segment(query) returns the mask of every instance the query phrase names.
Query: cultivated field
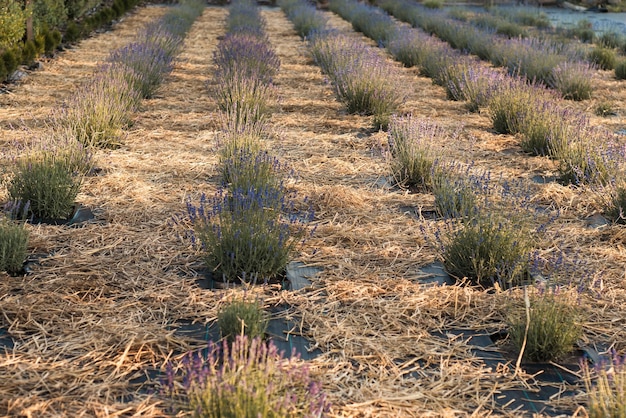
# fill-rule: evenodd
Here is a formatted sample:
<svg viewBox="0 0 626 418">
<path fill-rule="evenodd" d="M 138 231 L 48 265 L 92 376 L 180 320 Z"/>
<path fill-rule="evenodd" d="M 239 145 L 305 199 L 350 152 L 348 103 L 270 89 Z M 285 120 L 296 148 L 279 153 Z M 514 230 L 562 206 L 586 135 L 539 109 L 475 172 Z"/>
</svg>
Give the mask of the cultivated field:
<svg viewBox="0 0 626 418">
<path fill-rule="evenodd" d="M 280 7 L 262 7 L 268 39 L 280 60 L 280 70 L 273 80 L 279 100 L 269 119 L 270 135 L 264 139 L 267 149 L 294 169 L 298 178 L 287 186 L 313 205 L 315 233 L 295 253 L 292 259 L 321 270 L 303 290 L 283 290 L 278 286 L 258 286 L 251 290 L 278 319 L 295 323 L 291 333 L 304 336 L 315 355 L 308 363 L 332 405 L 329 416 L 519 416 L 566 415 L 585 416 L 586 392 L 578 362 L 582 354 L 626 351 L 626 232 L 623 225 L 597 221 L 603 210 L 598 187 L 565 185 L 555 180 L 557 161 L 523 152 L 517 135 L 495 133 L 487 110 L 470 114 L 464 102 L 448 100 L 444 87 L 388 58 L 406 95 L 399 112 L 436 123 L 448 133 L 434 146 L 438 158 L 471 166 L 471 173 L 488 173 L 493 184 L 519 181 L 539 215 L 528 220 L 535 229 L 548 220 L 545 233 L 533 245 L 541 260 L 559 260 L 563 298 L 573 299 L 584 331 L 571 352 L 560 361 L 516 367 L 517 353 L 506 338 L 508 314 L 524 304 L 522 289 L 484 289 L 463 283 L 439 285 L 425 283 L 430 274 L 422 268 L 442 259 L 435 235 L 447 222 L 435 216 L 434 194 L 395 186 L 390 170 L 388 133 L 372 128 L 373 117 L 347 113 Z M 225 302 L 244 293 L 242 289 L 210 290 L 197 286 L 203 271 L 201 253 L 187 238 L 186 203 L 219 190 L 218 153 L 223 118 L 209 84 L 215 69 L 213 54 L 224 33 L 228 7 L 208 6 L 190 29 L 174 68 L 153 98 L 143 100 L 117 149 L 95 150 L 96 173 L 86 177 L 76 202 L 92 210 L 94 219 L 75 226 L 29 224 L 29 253 L 39 257 L 30 274 L 16 277 L 0 272 L 0 416 L 165 416 L 167 411 L 158 393 L 159 374 L 186 352 L 205 347 L 201 333 L 180 333 L 183 324 L 210 325 Z M 139 28 L 167 12 L 169 6 L 152 5 L 138 8 L 111 29 L 64 51 L 0 95 L 0 145 L 4 151 L 47 130 L 46 118 L 74 94 L 110 52 L 132 41 Z M 626 130 L 626 90 L 610 71 L 595 70 L 591 100 L 563 101 L 565 108 L 586 113 L 592 126 L 602 126 L 615 133 Z M 374 48 L 376 44 L 353 30 L 350 23 L 324 10 L 329 26 Z M 596 107 L 610 102 L 614 116 L 596 116 Z M 483 336 L 500 336 L 488 347 Z M 12 163 L 8 157 L 0 163 L 6 168 Z M 0 203 L 6 200 L 6 191 L 1 188 Z"/>
</svg>

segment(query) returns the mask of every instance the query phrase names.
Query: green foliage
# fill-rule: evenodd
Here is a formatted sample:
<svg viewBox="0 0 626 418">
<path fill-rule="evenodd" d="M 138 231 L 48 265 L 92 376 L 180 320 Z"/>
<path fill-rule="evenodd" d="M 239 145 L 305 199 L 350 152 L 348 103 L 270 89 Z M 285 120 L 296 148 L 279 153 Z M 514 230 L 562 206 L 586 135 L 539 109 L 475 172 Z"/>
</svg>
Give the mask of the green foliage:
<svg viewBox="0 0 626 418">
<path fill-rule="evenodd" d="M 29 40 L 25 42 L 21 52 L 22 52 L 22 58 L 21 60 L 22 64 L 29 66 L 33 64 L 38 55 L 37 47 L 33 41 Z"/>
<path fill-rule="evenodd" d="M 529 114 L 536 110 L 537 95 L 535 90 L 528 85 L 520 81 L 516 81 L 507 85 L 503 85 L 499 92 L 491 97 L 488 106 L 493 128 L 497 133 L 504 134 L 513 134 L 521 132 L 521 125 L 522 121 L 528 118 Z"/>
<path fill-rule="evenodd" d="M 574 27 L 569 29 L 568 33 L 570 37 L 574 37 L 578 39 L 584 43 L 590 43 L 594 41 L 596 37 L 595 33 L 593 29 L 593 24 L 587 19 L 580 19 Z"/>
<path fill-rule="evenodd" d="M 528 296 L 530 306 L 529 308 L 530 320 L 527 321 L 525 307 L 512 308 L 507 316 L 509 328 L 509 335 L 514 346 L 520 351 L 526 336 L 526 344 L 524 349 L 523 358 L 532 361 L 544 362 L 557 360 L 572 350 L 575 342 L 580 338 L 582 331 L 580 323 L 579 310 L 566 296 L 551 290 L 545 290 L 536 294 L 532 294 Z M 527 333 L 526 328 L 527 322 L 529 324 Z"/>
<path fill-rule="evenodd" d="M 424 0 L 422 4 L 423 4 L 424 7 L 431 9 L 441 9 L 443 6 L 443 1 L 441 0 Z"/>
<path fill-rule="evenodd" d="M 35 0 L 33 3 L 33 27 L 35 35 L 44 34 L 49 31 L 65 26 L 67 22 L 67 11 L 63 0 Z"/>
<path fill-rule="evenodd" d="M 594 110 L 595 115 L 602 117 L 606 117 L 615 115 L 617 114 L 615 108 L 614 103 L 613 103 L 609 101 L 600 101 L 596 106 Z"/>
<path fill-rule="evenodd" d="M 621 59 L 616 63 L 615 68 L 615 75 L 616 79 L 621 80 L 625 80 L 626 78 L 626 59 Z"/>
<path fill-rule="evenodd" d="M 527 33 L 525 29 L 518 25 L 514 23 L 508 22 L 501 22 L 496 28 L 496 32 L 497 34 L 506 36 L 510 38 L 526 37 Z"/>
<path fill-rule="evenodd" d="M 589 52 L 588 59 L 592 62 L 598 65 L 598 67 L 604 70 L 610 70 L 614 69 L 617 61 L 615 50 L 613 49 L 601 46 L 597 46 Z"/>
<path fill-rule="evenodd" d="M 598 43 L 603 47 L 611 49 L 621 47 L 624 41 L 623 35 L 615 30 L 608 30 L 603 33 L 599 36 Z"/>
<path fill-rule="evenodd" d="M 5 271 L 10 274 L 17 274 L 22 268 L 27 255 L 28 239 L 29 235 L 28 231 L 25 227 L 24 223 L 14 221 L 5 216 L 0 213 L 0 271 Z"/>
<path fill-rule="evenodd" d="M 0 59 L 2 59 L 8 75 L 12 74 L 12 73 L 18 69 L 19 63 L 18 53 L 14 49 L 10 49 L 5 51 L 0 55 Z"/>
<path fill-rule="evenodd" d="M 81 31 L 80 27 L 74 22 L 72 21 L 70 22 L 69 22 L 63 35 L 63 41 L 69 43 L 73 43 L 79 40 L 81 35 Z"/>
<path fill-rule="evenodd" d="M 587 411 L 589 418 L 622 418 L 626 416 L 626 356 L 621 356 L 615 352 L 611 352 L 611 356 L 610 360 L 601 362 L 591 369 L 586 361 L 581 361 L 581 368 L 586 389 L 588 396 Z"/>
<path fill-rule="evenodd" d="M 57 120 L 57 124 L 73 133 L 74 138 L 86 146 L 91 146 L 101 148 L 114 148 L 121 145 L 122 129 L 130 124 L 130 116 L 137 106 L 140 100 L 140 96 L 125 79 L 124 68 L 114 65 L 110 65 L 88 83 L 80 87 L 77 92 L 68 102 L 63 112 Z"/>
<path fill-rule="evenodd" d="M 229 343 L 233 342 L 237 336 L 246 336 L 251 340 L 255 338 L 263 339 L 268 323 L 268 316 L 259 302 L 257 301 L 236 300 L 228 303 L 226 306 L 222 307 L 218 313 L 217 322 L 222 338 L 226 338 Z"/>
<path fill-rule="evenodd" d="M 522 284 L 527 279 L 529 254 L 532 247 L 532 237 L 528 227 L 523 220 L 511 215 L 502 215 L 485 211 L 475 210 L 474 215 L 467 218 L 455 228 L 451 227 L 442 238 L 443 250 L 442 256 L 445 269 L 450 275 L 459 279 L 467 278 L 470 282 L 487 288 L 497 283 L 505 289 Z"/>
<path fill-rule="evenodd" d="M 4 81 L 8 76 L 9 74 L 6 68 L 4 61 L 3 61 L 0 56 L 0 82 Z"/>
<path fill-rule="evenodd" d="M 54 30 L 52 31 L 46 31 L 44 34 L 44 52 L 49 56 L 51 56 L 60 44 L 62 36 L 58 30 Z"/>
<path fill-rule="evenodd" d="M 25 32 L 25 24 L 28 13 L 28 10 L 22 10 L 22 2 L 18 0 L 0 0 L 0 29 L 0 51 L 15 47 L 22 38 Z"/>
<path fill-rule="evenodd" d="M 67 150 L 62 148 L 49 148 L 42 147 L 31 149 L 24 155 L 18 157 L 12 169 L 12 176 L 7 185 L 10 201 L 29 202 L 29 214 L 39 219 L 66 219 L 70 216 L 83 179 L 83 173 L 77 173 L 73 171 L 72 161 Z"/>
</svg>

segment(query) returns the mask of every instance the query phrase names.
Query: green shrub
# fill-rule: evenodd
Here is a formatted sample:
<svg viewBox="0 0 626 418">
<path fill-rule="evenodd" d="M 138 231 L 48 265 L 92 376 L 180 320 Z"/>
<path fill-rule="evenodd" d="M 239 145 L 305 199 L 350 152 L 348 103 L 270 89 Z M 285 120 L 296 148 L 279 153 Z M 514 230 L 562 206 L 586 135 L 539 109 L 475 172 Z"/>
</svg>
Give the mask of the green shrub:
<svg viewBox="0 0 626 418">
<path fill-rule="evenodd" d="M 266 188 L 270 188 L 277 189 L 281 188 L 288 172 L 287 167 L 276 158 L 265 151 L 252 152 L 246 149 L 240 149 L 228 159 L 221 160 L 219 168 L 222 174 L 222 181 L 224 185 L 234 190 L 262 190 Z"/>
<path fill-rule="evenodd" d="M 39 155 L 33 154 L 19 159 L 15 164 L 13 177 L 7 187 L 11 200 L 30 202 L 30 211 L 33 216 L 39 219 L 67 219 L 71 214 L 83 178 L 69 171 L 65 163 L 57 160 L 53 154 L 42 150 Z"/>
<path fill-rule="evenodd" d="M 589 43 L 593 42 L 596 36 L 593 28 L 593 24 L 587 19 L 580 19 L 573 28 L 569 29 L 569 35 L 574 37 L 578 39 L 584 43 Z"/>
<path fill-rule="evenodd" d="M 20 222 L 16 222 L 10 219 L 6 216 L 0 214 L 0 271 L 5 271 L 10 274 L 15 274 L 22 270 L 24 261 L 26 260 L 28 243 L 28 231 L 25 227 L 24 223 Z"/>
<path fill-rule="evenodd" d="M 22 52 L 22 57 L 21 61 L 23 65 L 29 66 L 33 64 L 38 54 L 37 47 L 33 41 L 29 40 L 25 42 L 21 52 Z"/>
<path fill-rule="evenodd" d="M 423 4 L 424 7 L 431 9 L 441 9 L 443 6 L 443 1 L 441 0 L 424 0 L 422 4 Z"/>
<path fill-rule="evenodd" d="M 525 339 L 526 341 L 523 354 L 523 358 L 531 361 L 546 362 L 558 359 L 573 350 L 574 344 L 580 337 L 582 333 L 579 317 L 579 309 L 563 295 L 551 290 L 545 290 L 536 294 L 527 295 L 529 304 L 529 321 L 527 317 L 525 308 L 511 309 L 507 317 L 509 328 L 509 335 L 513 344 L 520 351 Z M 526 333 L 527 321 L 529 325 Z"/>
<path fill-rule="evenodd" d="M 536 89 L 520 80 L 516 79 L 507 84 L 502 83 L 502 88 L 498 90 L 498 94 L 494 94 L 488 104 L 490 116 L 494 130 L 498 133 L 505 134 L 511 134 L 520 133 L 522 128 L 522 121 L 528 119 L 530 113 L 535 112 L 537 103 L 539 99 Z"/>
<path fill-rule="evenodd" d="M 67 103 L 62 114 L 57 119 L 55 123 L 73 133 L 74 138 L 86 146 L 91 146 L 101 148 L 115 148 L 120 145 L 124 127 L 128 126 L 132 112 L 136 109 L 140 100 L 139 93 L 132 88 L 125 78 L 124 69 L 119 66 L 109 65 L 104 68 L 86 84 L 80 87 L 77 92 Z"/>
<path fill-rule="evenodd" d="M 395 181 L 400 187 L 425 189 L 430 190 L 432 186 L 432 178 L 435 161 L 442 144 L 448 135 L 441 127 L 425 120 L 410 116 L 402 117 L 392 116 L 389 126 L 389 165 Z"/>
<path fill-rule="evenodd" d="M 505 289 L 522 284 L 527 280 L 529 256 L 532 245 L 532 238 L 528 226 L 520 219 L 511 214 L 501 215 L 477 209 L 474 215 L 464 219 L 463 224 L 449 225 L 447 230 L 441 235 L 442 257 L 446 271 L 452 276 L 460 280 L 466 277 L 471 283 L 487 288 L 497 283 L 501 288 Z"/>
<path fill-rule="evenodd" d="M 4 61 L 1 58 L 0 60 L 0 82 L 4 81 L 8 76 L 9 74 L 6 68 Z"/>
<path fill-rule="evenodd" d="M 14 49 L 4 51 L 0 57 L 3 61 L 8 75 L 10 75 L 18 69 L 19 63 L 18 55 Z"/>
<path fill-rule="evenodd" d="M 503 22 L 497 26 L 496 31 L 497 34 L 506 36 L 509 38 L 527 37 L 527 34 L 526 30 L 517 24 L 509 22 Z"/>
<path fill-rule="evenodd" d="M 222 338 L 225 338 L 231 344 L 238 336 L 246 336 L 251 340 L 255 338 L 263 339 L 268 323 L 268 316 L 258 301 L 235 300 L 222 307 L 218 313 L 217 322 Z"/>
<path fill-rule="evenodd" d="M 268 187 L 258 190 L 248 190 L 234 189 L 227 193 L 221 190 L 212 198 L 202 196 L 197 206 L 188 201 L 187 210 L 193 229 L 193 241 L 202 247 L 204 261 L 217 277 L 225 282 L 245 282 L 260 283 L 277 279 L 284 273 L 291 256 L 302 240 L 308 236 L 307 224 L 312 218 L 312 212 L 300 213 L 293 208 L 293 202 L 285 197 L 285 190 Z"/>
<path fill-rule="evenodd" d="M 35 34 L 44 34 L 51 30 L 65 26 L 67 22 L 67 11 L 63 0 L 35 0 L 33 3 L 33 27 Z"/>
<path fill-rule="evenodd" d="M 584 358 L 581 362 L 581 368 L 588 397 L 587 408 L 586 407 L 589 418 L 622 418 L 626 416 L 626 356 L 620 356 L 617 352 L 612 351 L 609 361 L 603 361 L 591 368 Z"/>
<path fill-rule="evenodd" d="M 49 56 L 53 55 L 53 54 L 56 49 L 60 44 L 62 36 L 58 30 L 54 30 L 52 31 L 46 31 L 44 34 L 44 52 Z"/>
<path fill-rule="evenodd" d="M 2 0 L 0 3 L 0 29 L 0 51 L 13 48 L 20 42 L 24 35 L 25 31 L 25 22 L 28 14 L 28 10 L 23 10 L 22 2 L 18 0 Z"/>
<path fill-rule="evenodd" d="M 594 114 L 597 116 L 604 117 L 612 116 L 617 114 L 615 108 L 614 103 L 613 103 L 609 101 L 600 101 L 596 106 L 594 110 Z"/>
<path fill-rule="evenodd" d="M 63 41 L 69 43 L 73 43 L 79 40 L 81 35 L 81 30 L 79 26 L 73 21 L 69 22 L 67 26 L 63 35 Z"/>
<path fill-rule="evenodd" d="M 615 68 L 615 75 L 616 79 L 621 80 L 625 80 L 626 78 L 626 59 L 621 59 L 616 63 Z"/>
<path fill-rule="evenodd" d="M 588 59 L 592 62 L 598 65 L 598 67 L 604 70 L 610 70 L 614 69 L 617 61 L 615 50 L 601 46 L 597 46 L 589 52 Z"/>
<path fill-rule="evenodd" d="M 623 42 L 623 36 L 615 30 L 608 30 L 600 35 L 598 41 L 601 46 L 607 48 L 613 49 L 622 46 Z"/>
</svg>

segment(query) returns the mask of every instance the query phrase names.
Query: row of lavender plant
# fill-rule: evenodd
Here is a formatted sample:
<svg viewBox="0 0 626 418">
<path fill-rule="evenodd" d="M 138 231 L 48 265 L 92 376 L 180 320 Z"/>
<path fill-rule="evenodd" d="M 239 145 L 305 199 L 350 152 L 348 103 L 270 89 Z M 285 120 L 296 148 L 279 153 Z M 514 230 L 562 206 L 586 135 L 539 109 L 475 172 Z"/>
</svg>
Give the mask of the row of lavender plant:
<svg viewBox="0 0 626 418">
<path fill-rule="evenodd" d="M 446 269 L 453 276 L 487 287 L 496 285 L 504 289 L 522 284 L 530 284 L 534 277 L 550 277 L 549 281 L 542 282 L 543 286 L 549 285 L 551 289 L 540 288 L 530 292 L 529 301 L 532 308 L 529 324 L 519 319 L 520 306 L 512 303 L 503 312 L 509 325 L 512 341 L 523 353 L 524 357 L 536 361 L 545 361 L 557 358 L 571 351 L 574 343 L 581 335 L 580 318 L 573 300 L 560 287 L 559 282 L 564 279 L 571 287 L 573 276 L 549 261 L 541 259 L 534 248 L 539 242 L 549 219 L 542 221 L 538 227 L 531 223 L 539 218 L 531 203 L 530 195 L 523 185 L 492 184 L 487 173 L 476 175 L 468 168 L 462 169 L 460 164 L 443 162 L 439 148 L 441 143 L 449 140 L 449 134 L 430 121 L 407 117 L 393 117 L 389 129 L 389 150 L 391 170 L 397 182 L 402 186 L 426 189 L 434 194 L 437 213 L 447 220 L 443 227 L 435 229 L 433 244 L 439 250 Z M 528 102 L 535 107 L 540 97 L 545 100 L 546 108 L 552 109 L 557 100 L 553 93 L 515 77 L 508 77 L 493 71 L 491 81 L 498 80 L 498 87 L 509 85 L 516 100 L 507 101 L 510 95 L 488 90 L 489 80 L 483 78 L 482 85 L 476 86 L 485 100 L 480 103 L 494 106 L 494 124 L 513 131 L 531 129 L 530 112 L 521 116 L 515 105 Z M 586 153 L 575 148 L 585 143 L 586 137 L 578 138 L 581 142 L 560 143 L 554 154 L 564 159 L 566 154 L 576 159 Z M 576 182 L 582 178 L 602 182 L 603 171 L 596 166 L 584 173 L 577 170 L 570 173 Z M 440 43 L 433 43 L 438 46 L 430 58 L 440 63 L 445 60 L 445 47 Z M 502 115 L 496 111 L 498 99 L 509 104 L 503 106 Z M 443 71 L 441 83 L 450 82 L 449 71 Z M 475 63 L 468 60 L 463 64 L 467 69 L 476 68 Z M 573 131 L 561 132 L 561 141 L 569 137 Z M 412 45 L 423 45 L 428 37 L 424 36 Z M 577 169 L 591 166 L 577 160 Z M 459 62 L 452 59 L 444 65 L 458 66 Z M 354 16 L 356 7 L 345 7 Z M 380 26 L 373 24 L 376 30 L 371 33 L 381 33 Z M 463 88 L 464 83 L 457 79 L 456 87 Z M 393 29 L 384 29 L 392 34 L 390 43 L 394 41 Z M 371 21 L 377 22 L 385 19 L 374 16 Z M 441 71 L 433 65 L 432 72 Z"/>
<path fill-rule="evenodd" d="M 506 68 L 510 74 L 523 76 L 528 80 L 544 84 L 559 91 L 564 98 L 576 100 L 590 99 L 592 91 L 591 75 L 595 67 L 585 59 L 585 52 L 568 44 L 535 38 L 518 38 L 506 39 L 475 27 L 446 17 L 443 13 L 430 11 L 416 4 L 401 0 L 381 0 L 377 4 L 396 17 L 439 37 L 447 42 L 455 49 L 472 53 L 484 60 L 489 60 L 492 64 Z"/>
<path fill-rule="evenodd" d="M 24 260 L 27 243 L 27 231 L 23 225 L 26 220 L 37 222 L 65 222 L 72 217 L 76 199 L 84 178 L 93 169 L 93 147 L 110 147 L 118 145 L 122 129 L 130 123 L 131 113 L 137 110 L 142 97 L 150 97 L 171 68 L 172 62 L 179 49 L 186 32 L 203 7 L 200 1 L 190 0 L 175 8 L 161 19 L 149 25 L 139 33 L 139 41 L 112 53 L 107 61 L 89 81 L 80 86 L 73 96 L 54 114 L 46 122 L 48 128 L 45 134 L 36 136 L 27 131 L 23 132 L 27 138 L 4 151 L 3 182 L 6 187 L 9 201 L 0 215 L 0 239 L 2 243 L 0 250 L 0 269 L 15 273 L 20 271 Z"/>
<path fill-rule="evenodd" d="M 198 203 L 187 200 L 187 215 L 192 225 L 191 238 L 202 248 L 203 258 L 215 281 L 248 285 L 279 280 L 296 248 L 308 234 L 308 224 L 313 218 L 312 210 L 301 212 L 295 208 L 295 195 L 287 190 L 286 182 L 293 177 L 292 171 L 266 150 L 262 142 L 268 134 L 267 122 L 274 93 L 272 80 L 279 70 L 279 61 L 265 34 L 265 24 L 254 1 L 236 0 L 230 6 L 227 21 L 227 33 L 219 44 L 214 55 L 215 70 L 212 89 L 215 93 L 224 123 L 221 133 L 219 164 L 221 185 L 213 197 L 201 196 Z M 311 378 L 306 364 L 300 363 L 294 352 L 291 360 L 286 360 L 272 342 L 261 342 L 267 323 L 267 315 L 258 301 L 249 302 L 245 300 L 232 300 L 218 312 L 218 325 L 224 341 L 222 345 L 210 343 L 208 355 L 189 353 L 181 363 L 168 365 L 167 377 L 163 381 L 161 393 L 173 413 L 187 411 L 199 416 L 323 416 L 330 408 L 325 395 Z"/>
<path fill-rule="evenodd" d="M 335 0 L 333 9 L 347 17 L 364 16 L 360 18 L 364 32 L 378 34 L 385 32 L 389 51 L 407 66 L 419 65 L 423 74 L 433 78 L 434 82 L 445 87 L 449 98 L 456 100 L 468 100 L 471 111 L 476 111 L 484 106 L 488 107 L 494 129 L 500 133 L 520 134 L 522 148 L 529 153 L 550 156 L 559 162 L 559 170 L 563 181 L 576 184 L 589 183 L 609 186 L 607 193 L 611 195 L 620 195 L 613 188 L 614 179 L 620 178 L 619 155 L 615 151 L 614 135 L 599 129 L 590 127 L 586 116 L 569 110 L 560 104 L 558 96 L 551 90 L 518 77 L 505 75 L 494 69 L 481 65 L 480 61 L 458 52 L 445 43 L 416 29 L 398 27 L 393 20 L 373 7 L 346 0 Z M 374 31 L 367 28 L 367 21 L 373 22 Z M 367 12 L 372 19 L 367 20 Z M 381 43 L 382 38 L 375 39 Z"/>
</svg>

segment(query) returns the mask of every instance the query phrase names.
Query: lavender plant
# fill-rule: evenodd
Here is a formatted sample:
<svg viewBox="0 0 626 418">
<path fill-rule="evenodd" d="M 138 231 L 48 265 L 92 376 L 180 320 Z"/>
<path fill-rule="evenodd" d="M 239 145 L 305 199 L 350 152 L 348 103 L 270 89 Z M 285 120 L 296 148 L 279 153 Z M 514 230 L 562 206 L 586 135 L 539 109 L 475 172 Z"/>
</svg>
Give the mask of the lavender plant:
<svg viewBox="0 0 626 418">
<path fill-rule="evenodd" d="M 501 83 L 498 94 L 493 95 L 488 105 L 493 128 L 499 133 L 506 134 L 513 134 L 522 132 L 522 121 L 528 120 L 529 116 L 537 107 L 538 101 L 541 97 L 540 89 L 534 85 L 529 84 L 518 78 L 508 78 Z"/>
<path fill-rule="evenodd" d="M 17 222 L 13 220 L 5 214 L 0 213 L 0 271 L 5 271 L 10 274 L 16 274 L 23 268 L 23 264 L 27 256 L 27 250 L 29 237 L 29 233 L 23 222 Z"/>
<path fill-rule="evenodd" d="M 457 219 L 462 220 L 474 216 L 477 210 L 478 198 L 477 192 L 474 186 L 476 185 L 468 171 L 465 175 L 457 175 L 458 167 L 441 166 L 433 170 L 431 189 L 434 197 L 435 208 L 437 215 L 445 219 Z"/>
<path fill-rule="evenodd" d="M 236 0 L 231 2 L 229 9 L 229 13 L 226 24 L 227 32 L 230 33 L 242 32 L 254 35 L 261 36 L 265 33 L 265 22 L 260 14 L 255 1 L 250 0 Z"/>
<path fill-rule="evenodd" d="M 315 31 L 320 31 L 325 29 L 327 22 L 327 17 L 321 13 L 311 4 L 302 0 L 280 0 L 278 3 L 280 7 L 284 10 L 288 18 L 292 23 L 298 35 L 305 39 L 311 33 Z"/>
<path fill-rule="evenodd" d="M 222 418 L 259 417 L 280 417 L 299 416 L 312 418 L 325 416 L 331 407 L 319 384 L 312 380 L 308 367 L 299 360 L 294 353 L 290 359 L 285 359 L 272 342 L 265 343 L 258 339 L 249 340 L 245 337 L 237 337 L 231 346 L 225 341 L 222 346 L 210 343 L 206 354 L 190 353 L 182 361 L 180 365 L 167 364 L 167 376 L 162 383 L 161 397 L 167 400 L 174 413 L 183 411 L 198 417 Z M 178 374 L 174 368 L 180 368 Z"/>
<path fill-rule="evenodd" d="M 579 308 L 558 288 L 550 289 L 539 289 L 528 296 L 529 309 L 528 318 L 524 307 L 511 308 L 507 315 L 509 334 L 512 344 L 520 351 L 524 346 L 523 358 L 532 361 L 544 362 L 556 360 L 573 350 L 574 344 L 582 335 L 580 320 Z"/>
<path fill-rule="evenodd" d="M 173 57 L 157 43 L 145 41 L 132 43 L 112 52 L 108 59 L 109 62 L 122 64 L 126 66 L 135 77 L 131 84 L 139 93 L 142 98 L 151 98 L 154 94 L 166 76 L 173 69 Z"/>
<path fill-rule="evenodd" d="M 432 186 L 432 179 L 435 168 L 435 161 L 439 153 L 436 148 L 441 148 L 442 143 L 448 136 L 444 129 L 433 123 L 409 115 L 405 117 L 392 116 L 388 130 L 390 154 L 389 161 L 391 172 L 396 182 L 399 186 L 411 189 L 419 188 L 430 190 Z"/>
<path fill-rule="evenodd" d="M 616 79 L 621 80 L 625 80 L 626 78 L 626 59 L 621 59 L 616 63 L 614 71 Z"/>
<path fill-rule="evenodd" d="M 293 200 L 289 199 L 282 188 L 265 187 L 257 190 L 251 188 L 247 190 L 235 189 L 227 193 L 221 189 L 213 198 L 201 197 L 198 205 L 194 205 L 191 201 L 187 201 L 187 211 L 193 227 L 193 241 L 199 243 L 204 253 L 204 260 L 207 266 L 214 271 L 216 276 L 227 282 L 252 281 L 267 281 L 275 278 L 284 273 L 291 254 L 307 235 L 307 224 L 313 217 L 312 211 L 301 213 L 295 210 Z"/>
<path fill-rule="evenodd" d="M 268 42 L 266 38 L 246 33 L 228 33 L 220 42 L 213 56 L 213 61 L 217 68 L 217 73 L 215 77 L 216 82 L 225 80 L 229 80 L 237 76 L 257 78 L 262 82 L 267 84 L 271 83 L 272 79 L 278 72 L 280 65 L 280 61 L 275 52 L 268 46 Z"/>
<path fill-rule="evenodd" d="M 588 397 L 586 409 L 590 418 L 618 418 L 626 416 L 626 356 L 620 356 L 617 352 L 613 350 L 608 361 L 597 364 L 592 368 L 585 359 L 581 360 L 581 368 Z"/>
<path fill-rule="evenodd" d="M 593 62 L 600 68 L 604 70 L 614 70 L 617 60 L 617 58 L 614 50 L 602 46 L 598 46 L 593 49 L 589 51 L 588 57 L 589 61 Z"/>
<path fill-rule="evenodd" d="M 602 201 L 605 215 L 614 222 L 620 224 L 626 224 L 626 185 L 622 180 L 612 179 L 606 187 L 602 189 Z"/>
<path fill-rule="evenodd" d="M 451 90 L 451 94 L 459 100 L 467 100 L 467 107 L 470 112 L 477 112 L 488 105 L 493 95 L 498 93 L 501 84 L 505 83 L 503 74 L 490 68 L 481 66 L 470 66 L 463 74 L 457 85 L 449 85 L 449 89 Z"/>
<path fill-rule="evenodd" d="M 127 81 L 124 75 L 118 76 L 120 68 L 106 66 L 102 71 L 98 73 L 87 83 L 79 87 L 75 95 L 66 102 L 60 113 L 56 115 L 54 122 L 58 130 L 71 132 L 74 138 L 86 146 L 90 146 L 102 148 L 114 148 L 121 145 L 122 129 L 130 123 L 130 115 L 137 108 L 139 101 L 138 94 Z"/>
<path fill-rule="evenodd" d="M 271 155 L 266 151 L 262 151 L 252 152 L 246 148 L 241 148 L 227 159 L 223 159 L 220 163 L 220 168 L 223 184 L 233 190 L 262 190 L 268 188 L 280 190 L 289 172 L 285 164 L 283 164 L 275 157 Z"/>
<path fill-rule="evenodd" d="M 268 323 L 268 316 L 258 301 L 235 300 L 228 303 L 218 311 L 217 321 L 221 336 L 226 339 L 229 343 L 233 343 L 237 336 L 245 336 L 251 340 L 256 338 L 263 339 Z"/>
<path fill-rule="evenodd" d="M 572 136 L 568 138 L 564 145 L 554 151 L 554 156 L 557 161 L 561 181 L 577 185 L 584 184 L 592 184 L 605 185 L 615 178 L 619 168 L 621 157 L 611 135 L 602 130 L 579 125 Z"/>
<path fill-rule="evenodd" d="M 549 81 L 550 86 L 560 92 L 563 98 L 578 101 L 585 100 L 591 98 L 593 89 L 592 82 L 592 74 L 594 69 L 588 62 L 576 62 L 566 61 L 553 68 L 551 77 Z"/>
</svg>

